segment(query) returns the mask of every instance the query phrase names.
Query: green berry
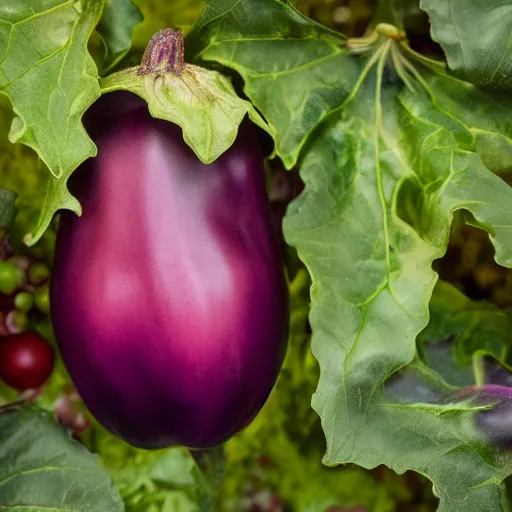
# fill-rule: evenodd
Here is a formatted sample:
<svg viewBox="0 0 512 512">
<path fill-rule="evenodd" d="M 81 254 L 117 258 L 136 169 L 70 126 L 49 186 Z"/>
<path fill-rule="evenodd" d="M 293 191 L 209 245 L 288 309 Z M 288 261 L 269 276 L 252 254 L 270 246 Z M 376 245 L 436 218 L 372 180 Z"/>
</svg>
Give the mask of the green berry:
<svg viewBox="0 0 512 512">
<path fill-rule="evenodd" d="M 10 295 L 15 292 L 18 287 L 19 283 L 19 269 L 9 262 L 8 261 L 0 260 L 0 293 L 6 295 Z"/>
<path fill-rule="evenodd" d="M 24 284 L 26 283 L 26 273 L 23 269 L 16 266 L 15 267 L 16 276 L 17 286 L 19 287 Z"/>
<path fill-rule="evenodd" d="M 17 309 L 24 312 L 28 312 L 33 306 L 34 302 L 34 298 L 32 294 L 28 292 L 20 292 L 15 296 L 14 300 L 14 304 Z"/>
<path fill-rule="evenodd" d="M 34 262 L 29 268 L 28 273 L 28 277 L 31 284 L 38 286 L 42 284 L 48 280 L 50 275 L 50 271 L 46 264 L 39 262 Z"/>
<path fill-rule="evenodd" d="M 50 313 L 49 287 L 48 282 L 41 286 L 35 290 L 34 296 L 35 306 L 42 312 L 46 314 Z"/>
</svg>

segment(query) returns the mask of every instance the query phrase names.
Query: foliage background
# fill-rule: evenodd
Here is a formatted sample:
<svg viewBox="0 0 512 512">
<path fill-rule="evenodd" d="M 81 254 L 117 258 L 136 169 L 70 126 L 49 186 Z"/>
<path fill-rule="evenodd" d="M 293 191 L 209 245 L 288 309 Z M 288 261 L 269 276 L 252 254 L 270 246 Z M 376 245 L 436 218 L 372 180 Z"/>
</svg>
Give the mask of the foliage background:
<svg viewBox="0 0 512 512">
<path fill-rule="evenodd" d="M 287 248 L 286 257 L 291 280 L 292 312 L 290 347 L 282 374 L 274 392 L 256 421 L 227 444 L 225 477 L 215 497 L 217 510 L 276 512 L 286 510 L 302 512 L 425 511 L 436 510 L 438 503 L 427 478 L 409 471 L 399 476 L 383 465 L 369 471 L 351 464 L 330 468 L 321 464 L 327 446 L 319 417 L 311 408 L 310 401 L 318 383 L 319 367 L 310 350 L 311 327 L 308 322 L 310 277 L 293 249 Z M 420 354 L 451 386 L 474 383 L 467 371 L 474 362 L 474 352 L 483 351 L 505 362 L 512 335 L 507 308 L 512 307 L 512 272 L 494 262 L 494 250 L 485 231 L 465 225 L 463 215 L 456 215 L 446 256 L 433 263 L 442 279 L 455 287 L 437 286 L 431 306 L 432 321 L 419 338 Z M 184 450 L 178 449 L 149 453 L 133 449 L 118 441 L 95 424 L 82 436 L 82 442 L 93 452 L 98 454 L 120 492 L 129 512 L 166 512 L 199 510 L 204 491 L 194 460 Z M 44 165 L 28 147 L 8 142 L 8 135 L 13 113 L 9 101 L 0 95 L 0 185 L 18 193 L 18 215 L 10 236 L 17 251 L 31 254 L 50 263 L 56 227 L 54 222 L 38 244 L 28 250 L 22 246 L 22 238 L 35 223 L 44 198 L 41 192 L 51 178 Z M 161 27 L 180 26 L 188 34 L 202 9 L 202 3 L 191 0 L 168 2 L 161 0 L 136 0 L 145 20 L 134 29 L 131 51 L 123 50 L 122 43 L 115 52 L 105 53 L 105 34 L 95 33 L 88 44 L 99 71 L 104 74 L 137 62 L 152 34 Z M 352 37 L 363 36 L 368 24 L 386 3 L 367 0 L 336 1 L 328 0 L 296 0 L 299 10 L 323 25 Z M 401 3 L 403 24 L 413 48 L 425 55 L 445 59 L 442 50 L 430 37 L 428 18 L 415 1 Z M 269 183 L 275 214 L 281 216 L 288 198 L 277 193 L 284 170 L 278 160 L 270 160 Z M 70 382 L 61 364 L 38 403 L 50 408 Z M 421 389 L 424 384 L 414 371 L 421 372 L 422 362 L 418 361 L 412 375 L 404 373 L 389 388 L 390 397 L 404 383 L 409 389 Z M 52 337 L 47 317 L 35 318 L 37 329 Z M 240 77 L 227 69 L 240 95 L 244 94 Z M 12 391 L 0 388 L 5 401 L 13 398 Z M 489 305 L 467 301 L 456 289 L 475 301 L 487 300 Z M 447 360 L 454 361 L 451 368 L 441 366 Z M 501 168 L 504 177 L 509 169 Z M 210 66 L 219 67 L 219 60 Z M 137 16 L 132 11 L 125 16 Z"/>
</svg>

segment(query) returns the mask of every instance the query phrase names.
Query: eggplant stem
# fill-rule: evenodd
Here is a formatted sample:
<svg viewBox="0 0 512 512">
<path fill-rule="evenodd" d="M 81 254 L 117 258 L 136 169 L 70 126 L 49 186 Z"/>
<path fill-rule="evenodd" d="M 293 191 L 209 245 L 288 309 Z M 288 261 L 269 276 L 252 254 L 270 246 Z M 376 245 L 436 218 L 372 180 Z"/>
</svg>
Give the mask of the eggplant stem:
<svg viewBox="0 0 512 512">
<path fill-rule="evenodd" d="M 213 512 L 216 510 L 215 503 L 219 489 L 224 478 L 225 470 L 225 454 L 224 445 L 208 450 L 192 450 L 190 452 L 196 463 L 196 470 L 195 475 L 198 486 L 198 495 L 200 508 L 201 512 Z"/>
<path fill-rule="evenodd" d="M 142 75 L 151 74 L 160 71 L 172 72 L 179 75 L 184 67 L 184 40 L 182 31 L 179 29 L 175 30 L 167 28 L 159 31 L 154 35 L 148 45 L 142 58 L 141 63 L 137 71 L 137 75 Z"/>
</svg>

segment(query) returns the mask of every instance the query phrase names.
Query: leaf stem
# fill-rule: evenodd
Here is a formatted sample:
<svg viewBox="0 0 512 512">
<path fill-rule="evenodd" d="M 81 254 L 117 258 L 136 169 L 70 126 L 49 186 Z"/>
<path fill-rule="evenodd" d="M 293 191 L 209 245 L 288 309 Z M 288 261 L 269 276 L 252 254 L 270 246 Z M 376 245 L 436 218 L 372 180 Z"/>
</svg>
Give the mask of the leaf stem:
<svg viewBox="0 0 512 512">
<path fill-rule="evenodd" d="M 475 378 L 475 382 L 477 386 L 481 386 L 485 384 L 485 377 L 484 358 L 482 352 L 476 352 L 472 358 L 472 363 L 473 371 Z"/>
<path fill-rule="evenodd" d="M 393 40 L 400 41 L 406 39 L 406 35 L 404 31 L 400 30 L 393 25 L 386 23 L 380 23 L 376 26 L 375 30 L 378 34 L 383 35 L 388 38 Z"/>
<path fill-rule="evenodd" d="M 388 40 L 384 46 L 384 50 L 381 55 L 377 64 L 376 92 L 375 101 L 375 112 L 374 131 L 373 135 L 374 139 L 375 157 L 377 184 L 378 193 L 382 208 L 383 216 L 383 230 L 385 242 L 387 273 L 388 271 L 388 284 L 389 282 L 389 275 L 391 271 L 390 250 L 390 242 L 388 222 L 388 215 L 384 191 L 382 172 L 379 157 L 379 136 L 382 131 L 382 108 L 381 97 L 382 79 L 387 58 L 390 48 L 393 44 L 393 40 Z"/>
<path fill-rule="evenodd" d="M 391 45 L 391 53 L 392 59 L 395 69 L 395 70 L 398 75 L 402 80 L 406 86 L 411 92 L 415 91 L 414 87 L 411 81 L 403 64 L 402 59 L 396 45 Z"/>
<path fill-rule="evenodd" d="M 404 55 L 399 52 L 399 56 L 402 63 L 423 87 L 432 100 L 434 100 L 432 92 L 428 84 L 416 68 Z"/>
<path fill-rule="evenodd" d="M 393 25 L 386 23 L 379 23 L 372 32 L 363 37 L 351 38 L 347 40 L 346 47 L 353 53 L 362 53 L 371 50 L 379 40 L 379 39 L 386 38 L 387 40 L 402 41 L 407 38 L 405 32 L 404 32 Z"/>
</svg>

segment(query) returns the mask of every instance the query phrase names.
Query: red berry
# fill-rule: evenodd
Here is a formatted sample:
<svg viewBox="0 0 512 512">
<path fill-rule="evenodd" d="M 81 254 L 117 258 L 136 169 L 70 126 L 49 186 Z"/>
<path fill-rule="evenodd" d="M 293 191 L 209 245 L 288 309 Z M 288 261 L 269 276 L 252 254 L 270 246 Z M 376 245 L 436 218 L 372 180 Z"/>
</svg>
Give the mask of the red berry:
<svg viewBox="0 0 512 512">
<path fill-rule="evenodd" d="M 24 390 L 39 387 L 47 380 L 53 370 L 54 355 L 52 347 L 36 333 L 31 331 L 27 331 L 16 335 L 10 336 L 0 341 L 0 378 L 9 386 L 19 390 Z"/>
</svg>

